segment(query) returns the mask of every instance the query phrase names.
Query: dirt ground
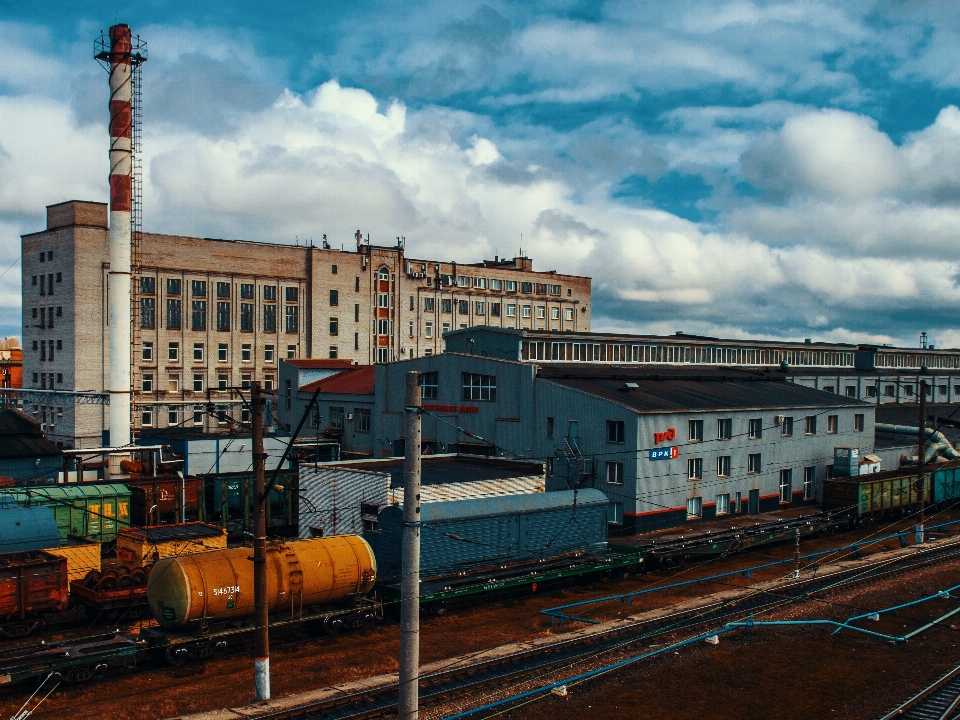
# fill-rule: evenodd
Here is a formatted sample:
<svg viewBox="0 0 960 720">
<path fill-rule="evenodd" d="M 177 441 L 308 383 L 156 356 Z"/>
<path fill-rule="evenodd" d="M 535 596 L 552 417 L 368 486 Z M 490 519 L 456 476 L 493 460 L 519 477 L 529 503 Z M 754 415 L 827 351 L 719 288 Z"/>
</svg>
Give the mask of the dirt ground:
<svg viewBox="0 0 960 720">
<path fill-rule="evenodd" d="M 613 717 L 644 706 L 644 717 L 771 717 L 873 717 L 854 713 L 876 699 L 877 679 L 900 700 L 960 657 L 952 642 L 960 642 L 955 631 L 936 630 L 905 646 L 889 646 L 879 641 L 809 630 L 754 632 L 749 639 L 725 637 L 718 646 L 699 646 L 572 690 L 569 698 L 535 702 L 529 713 L 549 711 L 559 718 L 582 714 Z M 156 718 L 246 704 L 252 697 L 252 658 L 247 654 L 172 668 L 155 664 L 120 673 L 100 683 L 58 689 L 31 717 L 85 720 Z M 613 582 L 571 588 L 464 608 L 422 620 L 421 660 L 427 662 L 474 652 L 502 644 L 558 632 L 539 611 L 548 607 L 711 575 L 794 556 L 790 545 L 762 549 L 685 568 L 665 570 Z M 388 621 L 372 630 L 335 637 L 301 638 L 274 643 L 271 650 L 272 694 L 276 697 L 397 670 L 398 635 L 396 623 Z M 792 563 L 754 573 L 752 580 L 736 574 L 723 580 L 639 596 L 630 608 L 612 603 L 581 611 L 601 620 L 713 592 L 731 585 L 744 585 L 790 573 Z M 878 527 L 802 541 L 802 553 L 831 548 L 864 537 L 896 530 Z M 10 717 L 26 699 L 30 690 L 22 686 L 0 692 L 0 717 Z M 769 714 L 770 699 L 783 696 L 783 715 Z M 600 702 L 604 704 L 603 715 L 595 715 Z M 897 594 L 897 585 L 885 591 Z M 822 678 L 832 679 L 826 688 Z"/>
</svg>

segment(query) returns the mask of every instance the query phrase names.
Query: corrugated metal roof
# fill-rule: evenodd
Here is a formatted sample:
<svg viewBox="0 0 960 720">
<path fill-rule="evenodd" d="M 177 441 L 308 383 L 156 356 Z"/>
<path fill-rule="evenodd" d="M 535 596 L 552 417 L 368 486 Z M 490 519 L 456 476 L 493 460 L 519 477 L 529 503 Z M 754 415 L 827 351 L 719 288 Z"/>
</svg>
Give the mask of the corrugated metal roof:
<svg viewBox="0 0 960 720">
<path fill-rule="evenodd" d="M 5 459 L 63 455 L 62 451 L 42 434 L 40 423 L 34 419 L 15 409 L 7 409 L 0 412 L 0 458 Z"/>
<path fill-rule="evenodd" d="M 323 393 L 355 395 L 373 395 L 375 370 L 373 365 L 356 367 L 336 374 L 301 386 L 299 390 L 305 392 L 313 392 L 319 387 Z"/>
<path fill-rule="evenodd" d="M 577 491 L 560 491 L 498 497 L 493 497 L 432 503 L 421 505 L 421 522 L 426 523 L 472 518 L 514 514 L 573 507 L 575 494 L 577 504 L 584 507 L 605 506 L 609 504 L 608 498 L 599 490 L 588 488 Z"/>
<path fill-rule="evenodd" d="M 856 406 L 869 406 L 862 401 L 797 385 L 783 380 L 743 379 L 738 380 L 702 377 L 681 378 L 672 374 L 669 378 L 654 378 L 637 372 L 632 379 L 622 376 L 613 379 L 608 377 L 554 377 L 548 381 L 622 405 L 638 412 L 687 412 L 762 409 L 820 408 Z"/>
<path fill-rule="evenodd" d="M 283 362 L 301 369 L 334 369 L 341 368 L 345 369 L 355 367 L 354 362 L 346 359 L 324 359 L 302 358 L 292 358 L 288 359 L 283 359 Z"/>
<path fill-rule="evenodd" d="M 203 538 L 220 537 L 224 532 L 222 528 L 205 523 L 193 522 L 171 525 L 119 529 L 119 534 L 139 536 L 151 543 L 159 543 L 174 540 L 185 540 Z"/>
<path fill-rule="evenodd" d="M 423 456 L 421 463 L 421 484 L 428 485 L 456 482 L 466 482 L 515 478 L 543 474 L 544 470 L 543 463 L 494 458 L 457 456 L 437 457 Z M 387 473 L 391 474 L 391 487 L 399 487 L 403 485 L 404 473 L 404 457 L 340 464 L 334 463 L 344 468 Z"/>
</svg>

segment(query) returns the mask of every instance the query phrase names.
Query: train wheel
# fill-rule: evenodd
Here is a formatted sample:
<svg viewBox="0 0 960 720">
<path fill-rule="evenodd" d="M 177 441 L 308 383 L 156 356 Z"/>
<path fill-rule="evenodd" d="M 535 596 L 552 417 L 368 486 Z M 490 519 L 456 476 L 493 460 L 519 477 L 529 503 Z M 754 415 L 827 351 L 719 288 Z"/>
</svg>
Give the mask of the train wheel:
<svg viewBox="0 0 960 720">
<path fill-rule="evenodd" d="M 89 679 L 95 682 L 99 682 L 103 680 L 107 677 L 109 669 L 107 663 L 101 663 L 93 666 L 89 669 Z"/>
<path fill-rule="evenodd" d="M 169 647 L 165 652 L 165 657 L 168 663 L 173 666 L 179 666 L 186 662 L 189 656 L 189 653 L 186 648 L 180 647 Z"/>
<path fill-rule="evenodd" d="M 345 629 L 345 625 L 342 619 L 338 618 L 329 619 L 329 617 L 324 623 L 324 629 L 327 634 L 331 636 L 335 636 Z"/>
<path fill-rule="evenodd" d="M 218 658 L 224 656 L 228 651 L 228 644 L 226 640 L 218 640 L 210 649 L 209 653 L 210 657 Z"/>
</svg>

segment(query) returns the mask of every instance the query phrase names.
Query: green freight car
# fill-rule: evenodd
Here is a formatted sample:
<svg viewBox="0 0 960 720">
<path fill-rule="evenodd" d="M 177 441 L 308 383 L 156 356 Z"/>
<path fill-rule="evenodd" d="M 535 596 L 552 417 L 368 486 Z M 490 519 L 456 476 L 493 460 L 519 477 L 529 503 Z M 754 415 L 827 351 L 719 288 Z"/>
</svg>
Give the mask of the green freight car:
<svg viewBox="0 0 960 720">
<path fill-rule="evenodd" d="M 960 461 L 952 461 L 935 468 L 932 473 L 933 481 L 934 503 L 940 503 L 952 501 L 960 499 Z"/>
<path fill-rule="evenodd" d="M 907 468 L 864 475 L 834 478 L 824 481 L 823 498 L 824 510 L 860 518 L 905 511 L 920 503 L 920 493 L 917 485 L 918 473 Z M 947 463 L 929 466 L 929 470 L 924 474 L 923 497 L 925 503 L 936 503 L 943 503 L 960 499 L 960 460 Z"/>
<path fill-rule="evenodd" d="M 2 493 L 14 496 L 18 506 L 48 506 L 52 510 L 60 535 L 61 545 L 65 545 L 69 534 L 104 543 L 115 541 L 118 528 L 129 527 L 131 523 L 130 512 L 131 491 L 122 484 L 98 483 L 86 483 L 29 487 L 5 488 Z"/>
</svg>

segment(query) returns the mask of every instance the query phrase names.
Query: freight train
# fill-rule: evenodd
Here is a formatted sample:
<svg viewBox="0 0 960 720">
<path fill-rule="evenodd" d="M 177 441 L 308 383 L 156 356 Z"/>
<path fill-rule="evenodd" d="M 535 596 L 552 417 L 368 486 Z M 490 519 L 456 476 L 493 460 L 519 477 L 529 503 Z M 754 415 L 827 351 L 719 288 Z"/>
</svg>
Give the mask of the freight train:
<svg viewBox="0 0 960 720">
<path fill-rule="evenodd" d="M 906 514 L 919 504 L 922 490 L 924 503 L 937 505 L 960 500 L 960 460 L 931 466 L 924 474 L 924 481 L 921 489 L 917 472 L 903 469 L 828 479 L 823 483 L 823 509 L 835 515 L 844 515 L 856 523 L 869 521 L 877 517 Z"/>
</svg>

